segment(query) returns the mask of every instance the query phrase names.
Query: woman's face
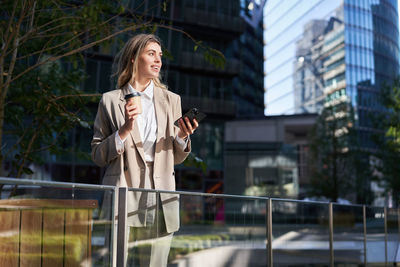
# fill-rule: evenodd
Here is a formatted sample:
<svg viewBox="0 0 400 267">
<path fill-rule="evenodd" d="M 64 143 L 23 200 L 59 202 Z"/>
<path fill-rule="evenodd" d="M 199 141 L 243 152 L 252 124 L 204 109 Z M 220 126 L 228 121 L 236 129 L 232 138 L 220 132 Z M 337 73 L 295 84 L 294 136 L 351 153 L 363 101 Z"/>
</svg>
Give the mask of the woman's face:
<svg viewBox="0 0 400 267">
<path fill-rule="evenodd" d="M 142 53 L 138 56 L 138 70 L 137 68 L 138 73 L 136 75 L 137 79 L 149 79 L 158 78 L 160 70 L 162 66 L 162 52 L 161 48 L 159 44 L 155 42 L 149 42 L 146 46 Z"/>
</svg>

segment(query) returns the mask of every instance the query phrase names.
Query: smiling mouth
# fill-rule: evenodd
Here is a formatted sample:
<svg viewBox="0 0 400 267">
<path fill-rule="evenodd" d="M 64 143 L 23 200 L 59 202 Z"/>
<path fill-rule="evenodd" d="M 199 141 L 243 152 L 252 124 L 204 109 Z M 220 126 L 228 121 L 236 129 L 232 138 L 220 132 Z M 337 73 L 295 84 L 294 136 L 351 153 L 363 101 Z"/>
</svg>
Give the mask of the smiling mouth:
<svg viewBox="0 0 400 267">
<path fill-rule="evenodd" d="M 158 71 L 160 70 L 160 67 L 158 66 L 152 66 L 152 69 Z"/>
</svg>

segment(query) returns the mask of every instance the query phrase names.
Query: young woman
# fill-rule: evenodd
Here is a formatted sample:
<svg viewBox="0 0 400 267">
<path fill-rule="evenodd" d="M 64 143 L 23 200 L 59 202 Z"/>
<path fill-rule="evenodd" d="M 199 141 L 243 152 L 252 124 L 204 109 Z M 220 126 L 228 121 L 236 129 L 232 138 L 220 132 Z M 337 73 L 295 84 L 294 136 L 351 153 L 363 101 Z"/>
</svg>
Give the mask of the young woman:
<svg viewBox="0 0 400 267">
<path fill-rule="evenodd" d="M 175 190 L 174 165 L 184 161 L 191 149 L 190 136 L 199 125 L 195 119 L 192 124 L 188 118 L 180 119 L 178 128 L 173 123 L 181 117 L 181 101 L 179 96 L 167 90 L 166 86 L 161 83 L 159 74 L 162 66 L 162 55 L 161 42 L 157 36 L 150 34 L 140 34 L 130 38 L 116 58 L 117 69 L 116 73 L 118 89 L 105 93 L 100 101 L 94 125 L 94 135 L 91 143 L 92 149 L 92 159 L 98 166 L 107 167 L 103 179 L 103 184 L 125 187 L 167 190 L 171 191 Z M 140 266 L 166 266 L 172 235 L 179 227 L 179 200 L 177 194 L 160 194 L 160 199 L 156 199 L 155 193 L 130 192 L 128 199 L 128 225 L 132 228 L 134 239 L 148 239 L 153 240 L 149 251 L 135 249 Z M 125 96 L 133 93 L 140 93 L 141 106 L 130 101 L 125 100 Z M 158 200 L 161 205 L 155 205 Z"/>
</svg>

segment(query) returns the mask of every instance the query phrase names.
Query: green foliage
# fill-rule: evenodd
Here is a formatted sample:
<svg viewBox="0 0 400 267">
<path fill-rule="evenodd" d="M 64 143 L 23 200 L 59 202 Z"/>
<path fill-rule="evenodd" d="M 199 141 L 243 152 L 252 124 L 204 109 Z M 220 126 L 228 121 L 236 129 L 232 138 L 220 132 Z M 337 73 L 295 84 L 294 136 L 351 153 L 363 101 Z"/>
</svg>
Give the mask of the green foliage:
<svg viewBox="0 0 400 267">
<path fill-rule="evenodd" d="M 220 51 L 210 48 L 209 48 L 205 50 L 203 54 L 205 60 L 216 67 L 220 69 L 224 69 L 226 61 L 226 60 L 224 56 Z M 195 52 L 197 49 L 195 45 L 195 47 Z"/>
<path fill-rule="evenodd" d="M 84 92 L 79 88 L 85 77 L 82 67 L 84 62 L 82 52 L 100 43 L 105 47 L 111 44 L 113 35 L 136 25 L 137 21 L 128 26 L 122 18 L 120 24 L 117 18 L 125 10 L 113 1 L 98 0 L 71 2 L 59 1 L 7 0 L 2 2 L 0 21 L 1 31 L 0 74 L 0 128 L 1 158 L 0 167 L 4 158 L 10 162 L 7 175 L 17 177 L 34 174 L 28 166 L 32 163 L 43 164 L 48 158 L 49 154 L 61 154 L 72 147 L 70 143 L 70 130 L 76 127 L 83 129 L 89 129 L 91 124 L 85 117 L 92 117 L 87 114 L 87 105 L 89 101 L 99 101 L 93 98 L 96 94 Z"/>
<path fill-rule="evenodd" d="M 193 167 L 198 168 L 202 170 L 205 175 L 207 170 L 207 165 L 202 159 L 198 158 L 195 154 L 191 152 L 188 156 L 183 163 L 183 165 L 189 167 Z"/>
<path fill-rule="evenodd" d="M 393 197 L 396 206 L 400 206 L 400 122 L 400 78 L 398 78 L 390 85 L 385 85 L 381 88 L 380 103 L 382 105 L 383 109 L 379 112 L 374 113 L 371 117 L 374 127 L 380 129 L 372 138 L 379 149 L 374 154 L 376 160 L 374 165 L 376 170 L 375 180 L 386 189 L 386 193 L 391 193 Z"/>
<path fill-rule="evenodd" d="M 83 71 L 77 69 L 68 71 L 60 66 L 60 64 L 47 64 L 41 68 L 28 73 L 13 83 L 12 89 L 8 95 L 7 100 L 7 108 L 5 112 L 6 124 L 6 128 L 4 134 L 8 137 L 4 147 L 6 155 L 14 155 L 11 159 L 12 166 L 8 175 L 20 177 L 23 173 L 29 175 L 33 174 L 32 170 L 26 167 L 29 163 L 34 162 L 42 165 L 46 159 L 44 152 L 47 151 L 53 154 L 60 154 L 65 152 L 65 148 L 71 146 L 69 143 L 69 130 L 77 126 L 84 127 L 90 130 L 90 123 L 83 120 L 84 114 L 88 112 L 87 107 L 88 99 L 80 95 L 84 92 L 77 89 L 84 77 Z"/>
<path fill-rule="evenodd" d="M 341 103 L 340 105 L 325 107 L 317 120 L 311 135 L 309 164 L 310 168 L 310 183 L 311 181 L 310 195 L 315 196 L 323 196 L 328 198 L 332 201 L 337 201 L 338 197 L 348 198 L 352 198 L 356 197 L 361 202 L 365 203 L 366 197 L 362 196 L 366 192 L 357 192 L 358 189 L 364 190 L 360 186 L 363 182 L 362 178 L 368 178 L 370 170 L 368 166 L 368 155 L 361 151 L 358 139 L 358 133 L 355 127 L 353 107 L 348 103 Z M 344 112 L 345 116 L 338 116 L 339 112 Z"/>
</svg>

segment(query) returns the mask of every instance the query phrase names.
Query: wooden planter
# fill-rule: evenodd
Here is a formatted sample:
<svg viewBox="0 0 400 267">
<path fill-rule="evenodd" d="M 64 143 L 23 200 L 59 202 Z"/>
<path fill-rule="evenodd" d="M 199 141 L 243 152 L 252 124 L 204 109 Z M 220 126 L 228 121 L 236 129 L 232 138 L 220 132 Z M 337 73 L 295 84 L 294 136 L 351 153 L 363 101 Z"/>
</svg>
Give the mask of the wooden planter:
<svg viewBox="0 0 400 267">
<path fill-rule="evenodd" d="M 71 200 L 49 199 L 11 199 L 7 200 L 0 200 L 0 266 L 14 267 L 44 267 L 91 266 L 91 247 L 92 213 L 93 209 L 97 208 L 98 204 L 96 200 Z"/>
</svg>

